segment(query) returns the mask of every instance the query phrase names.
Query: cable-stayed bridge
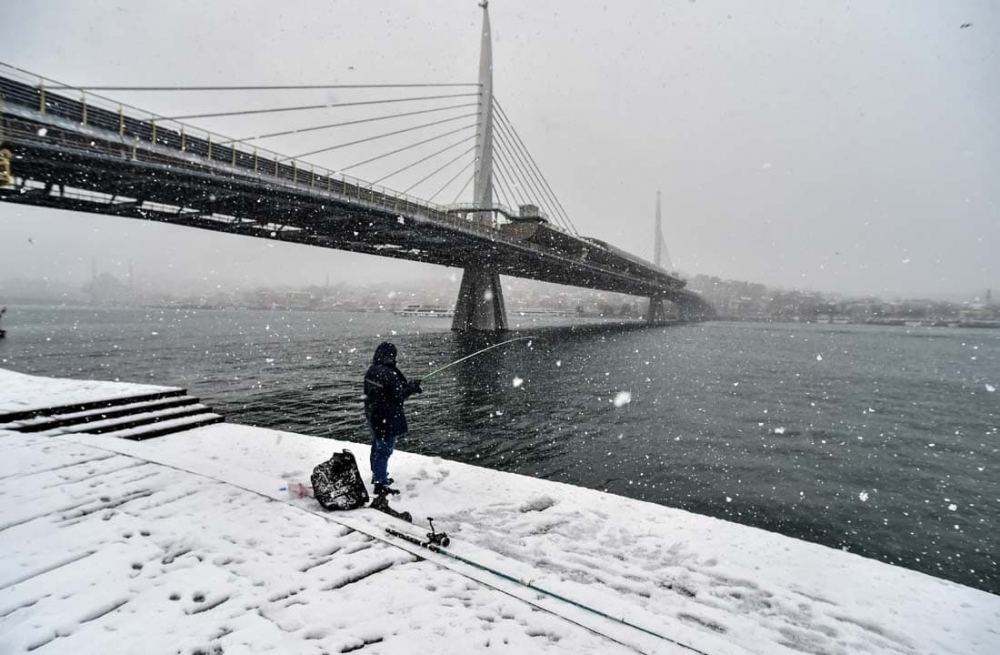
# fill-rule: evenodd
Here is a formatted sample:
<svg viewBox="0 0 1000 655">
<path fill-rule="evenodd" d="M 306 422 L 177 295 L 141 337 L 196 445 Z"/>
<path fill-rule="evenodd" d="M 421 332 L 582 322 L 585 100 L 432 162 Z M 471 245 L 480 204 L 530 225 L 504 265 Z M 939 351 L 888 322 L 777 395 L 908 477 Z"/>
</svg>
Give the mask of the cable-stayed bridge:
<svg viewBox="0 0 1000 655">
<path fill-rule="evenodd" d="M 464 268 L 453 330 L 503 330 L 507 326 L 500 274 L 649 297 L 648 321 L 663 319 L 665 301 L 673 302 L 687 319 L 711 316 L 711 308 L 670 271 L 599 241 L 581 236 L 493 92 L 489 16 L 484 5 L 479 81 L 466 84 L 400 84 L 131 87 L 72 87 L 0 63 L 0 201 L 127 217 Z M 189 112 L 164 117 L 118 102 L 103 94 L 142 91 L 179 94 L 316 91 L 337 92 L 337 98 L 320 103 Z M 192 122 L 337 112 L 353 112 L 333 122 L 299 124 L 236 138 L 195 127 Z M 293 157 L 262 148 L 264 140 L 308 136 L 314 147 Z M 321 144 L 318 138 L 335 130 L 390 126 L 383 131 Z M 315 164 L 318 157 L 342 157 L 343 153 L 360 153 L 334 170 Z M 655 233 L 657 254 L 663 243 L 658 197 Z M 381 185 L 391 180 L 407 185 L 401 193 Z M 404 93 L 403 97 L 370 97 L 373 91 Z M 371 170 L 374 182 L 352 177 Z M 454 194 L 451 204 L 435 203 Z"/>
</svg>

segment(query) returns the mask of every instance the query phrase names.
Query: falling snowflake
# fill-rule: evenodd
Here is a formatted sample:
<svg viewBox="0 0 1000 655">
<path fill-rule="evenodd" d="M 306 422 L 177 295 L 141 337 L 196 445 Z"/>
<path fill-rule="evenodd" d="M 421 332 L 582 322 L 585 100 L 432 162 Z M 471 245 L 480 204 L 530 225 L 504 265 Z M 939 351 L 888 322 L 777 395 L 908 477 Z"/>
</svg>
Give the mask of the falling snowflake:
<svg viewBox="0 0 1000 655">
<path fill-rule="evenodd" d="M 992 393 L 996 391 L 996 387 L 992 385 L 987 383 L 986 385 L 985 383 L 985 387 L 988 392 Z"/>
<path fill-rule="evenodd" d="M 631 393 L 627 391 L 621 391 L 616 394 L 613 400 L 614 406 L 619 408 L 631 402 Z"/>
<path fill-rule="evenodd" d="M 559 367 L 561 367 L 561 360 L 557 360 L 556 362 L 556 366 Z"/>
<path fill-rule="evenodd" d="M 948 505 L 948 510 L 951 511 L 956 511 L 957 509 L 957 505 L 953 503 Z"/>
<path fill-rule="evenodd" d="M 731 503 L 733 499 L 731 498 L 733 497 L 726 496 L 726 501 L 727 503 Z"/>
<path fill-rule="evenodd" d="M 37 130 L 37 135 L 41 137 L 43 137 L 47 135 L 47 128 L 42 127 Z"/>
<path fill-rule="evenodd" d="M 773 430 L 774 434 L 781 435 L 785 434 L 786 430 L 786 428 L 782 427 L 778 427 Z"/>
<path fill-rule="evenodd" d="M 865 491 L 861 491 L 858 496 L 861 501 L 863 502 L 867 502 L 869 498 L 869 494 Z"/>
<path fill-rule="evenodd" d="M 518 377 L 514 376 L 516 377 L 512 380 L 512 385 L 516 388 L 521 387 L 524 381 L 522 378 Z"/>
<path fill-rule="evenodd" d="M 823 359 L 821 355 L 819 354 L 817 354 L 816 359 L 816 361 L 823 361 Z"/>
</svg>

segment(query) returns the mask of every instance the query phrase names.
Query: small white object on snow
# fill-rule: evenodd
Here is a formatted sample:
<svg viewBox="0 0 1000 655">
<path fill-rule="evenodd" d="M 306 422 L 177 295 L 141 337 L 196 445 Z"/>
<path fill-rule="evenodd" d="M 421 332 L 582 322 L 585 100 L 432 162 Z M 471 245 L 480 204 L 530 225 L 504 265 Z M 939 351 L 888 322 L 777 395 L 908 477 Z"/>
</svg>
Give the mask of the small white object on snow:
<svg viewBox="0 0 1000 655">
<path fill-rule="evenodd" d="M 816 361 L 823 361 L 822 355 L 818 354 L 816 356 Z"/>
<path fill-rule="evenodd" d="M 988 392 L 992 393 L 996 391 L 996 387 L 988 383 L 984 386 Z"/>
<path fill-rule="evenodd" d="M 865 491 L 861 491 L 858 496 L 861 501 L 863 502 L 867 502 L 869 498 L 869 494 Z"/>
<path fill-rule="evenodd" d="M 521 387 L 524 381 L 522 378 L 515 376 L 512 381 L 512 385 L 516 388 Z"/>
</svg>

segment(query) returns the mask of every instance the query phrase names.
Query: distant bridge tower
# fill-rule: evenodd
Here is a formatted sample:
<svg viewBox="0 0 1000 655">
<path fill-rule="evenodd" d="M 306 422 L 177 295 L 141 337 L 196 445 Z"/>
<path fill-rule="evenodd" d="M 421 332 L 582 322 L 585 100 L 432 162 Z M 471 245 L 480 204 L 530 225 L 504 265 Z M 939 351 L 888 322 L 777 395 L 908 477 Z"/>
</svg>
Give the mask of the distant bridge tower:
<svg viewBox="0 0 1000 655">
<path fill-rule="evenodd" d="M 661 212 L 661 194 L 658 189 L 657 194 L 654 233 L 654 264 L 663 268 L 663 257 L 665 250 L 665 245 L 662 231 Z M 662 295 L 655 294 L 649 298 L 648 310 L 646 316 L 647 322 L 654 322 L 664 320 L 666 316 L 664 305 L 664 299 Z M 669 268 L 669 253 L 666 256 Z"/>
<path fill-rule="evenodd" d="M 453 331 L 502 331 L 507 329 L 507 320 L 499 275 L 487 260 L 472 266 L 468 266 L 464 269 L 452 327 Z M 479 74 L 480 93 L 477 126 L 476 157 L 473 190 L 473 205 L 482 208 L 492 206 L 493 142 L 492 57 L 488 0 L 480 3 L 483 13 Z M 492 224 L 492 212 L 474 213 L 474 219 L 484 224 Z"/>
</svg>

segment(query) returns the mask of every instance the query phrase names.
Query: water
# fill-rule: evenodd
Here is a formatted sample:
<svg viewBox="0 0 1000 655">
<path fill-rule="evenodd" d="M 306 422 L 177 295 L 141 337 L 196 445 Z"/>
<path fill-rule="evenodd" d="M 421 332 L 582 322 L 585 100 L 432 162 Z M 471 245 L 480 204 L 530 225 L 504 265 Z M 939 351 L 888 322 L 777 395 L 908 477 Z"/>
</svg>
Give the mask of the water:
<svg viewBox="0 0 1000 655">
<path fill-rule="evenodd" d="M 652 329 L 588 324 L 569 328 L 526 320 L 517 333 L 537 338 L 495 349 L 426 382 L 424 394 L 407 403 L 411 432 L 399 448 L 602 490 L 773 530 L 999 593 L 997 518 L 1000 507 L 1000 389 L 1000 351 L 1000 330 L 711 323 Z M 227 421 L 366 442 L 359 383 L 377 341 L 388 338 L 400 346 L 400 368 L 412 378 L 491 343 L 490 338 L 453 335 L 446 320 L 401 318 L 384 314 L 51 308 L 13 308 L 5 320 L 10 336 L 0 343 L 0 366 L 41 375 L 124 380 L 184 386 L 226 415 Z M 630 403 L 612 402 L 622 391 L 631 394 Z"/>
</svg>

